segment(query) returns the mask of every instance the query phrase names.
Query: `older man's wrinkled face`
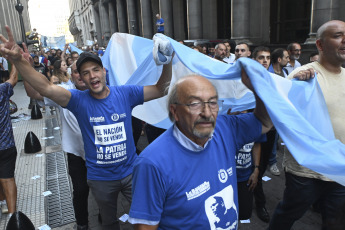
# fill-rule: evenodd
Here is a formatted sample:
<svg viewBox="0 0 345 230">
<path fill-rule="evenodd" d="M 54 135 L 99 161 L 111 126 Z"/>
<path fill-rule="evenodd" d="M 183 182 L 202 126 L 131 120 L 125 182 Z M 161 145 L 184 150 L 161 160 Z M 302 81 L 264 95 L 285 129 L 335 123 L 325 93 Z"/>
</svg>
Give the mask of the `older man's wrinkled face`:
<svg viewBox="0 0 345 230">
<path fill-rule="evenodd" d="M 218 96 L 214 87 L 207 79 L 200 76 L 188 77 L 181 82 L 180 82 L 177 90 L 178 100 L 175 104 L 170 106 L 170 110 L 174 116 L 177 126 L 184 135 L 197 144 L 202 145 L 212 136 L 215 126 L 219 108 L 218 101 Z"/>
<path fill-rule="evenodd" d="M 219 44 L 217 48 L 216 50 L 215 48 L 215 56 L 220 59 L 224 59 L 226 55 L 226 50 L 227 50 L 225 45 L 223 44 Z"/>
</svg>

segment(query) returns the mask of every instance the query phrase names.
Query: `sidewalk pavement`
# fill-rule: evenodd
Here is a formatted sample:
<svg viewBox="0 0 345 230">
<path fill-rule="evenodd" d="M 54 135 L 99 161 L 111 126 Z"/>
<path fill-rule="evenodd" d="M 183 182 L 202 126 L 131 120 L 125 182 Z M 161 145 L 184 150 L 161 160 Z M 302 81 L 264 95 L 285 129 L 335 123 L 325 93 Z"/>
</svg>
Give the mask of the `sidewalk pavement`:
<svg viewBox="0 0 345 230">
<path fill-rule="evenodd" d="M 62 131 L 58 129 L 53 130 L 53 135 L 52 140 L 47 139 L 43 140 L 42 138 L 46 137 L 47 133 L 45 129 L 47 125 L 47 121 L 59 120 L 56 112 L 46 108 L 46 113 L 43 113 L 43 119 L 37 120 L 22 120 L 13 124 L 14 135 L 18 154 L 17 158 L 15 175 L 18 191 L 17 206 L 17 210 L 21 211 L 29 217 L 36 228 L 48 223 L 47 211 L 50 205 L 47 198 L 41 194 L 46 190 L 47 186 L 46 177 L 47 173 L 46 168 L 47 164 L 46 160 L 49 153 L 61 151 L 61 135 L 58 134 Z M 276 206 L 281 199 L 283 194 L 285 180 L 284 173 L 279 176 L 275 176 L 266 171 L 266 175 L 272 179 L 264 183 L 264 189 L 266 196 L 267 202 L 266 206 L 271 216 Z M 293 230 L 310 230 L 321 229 L 321 218 L 319 214 L 309 210 L 301 219 L 294 224 Z M 19 81 L 14 90 L 14 95 L 11 99 L 18 105 L 18 111 L 15 115 L 24 114 L 31 115 L 31 110 L 28 109 L 29 99 L 26 95 L 24 88 L 23 83 Z M 29 131 L 33 131 L 39 140 L 42 146 L 42 157 L 38 154 L 27 154 L 23 153 L 25 137 Z M 98 220 L 98 207 L 90 191 L 89 202 L 89 224 L 91 230 L 102 230 Z M 254 229 L 257 230 L 266 229 L 268 225 L 257 218 L 254 205 L 253 213 L 249 224 L 239 224 L 239 229 L 244 230 Z M 129 211 L 129 202 L 121 195 L 119 195 L 118 218 Z M 76 223 L 74 222 L 52 229 L 67 230 L 76 229 Z M 137 149 L 143 150 L 147 145 L 146 136 L 141 136 Z M 284 146 L 280 145 L 278 153 L 278 167 L 282 173 L 281 163 Z M 6 229 L 6 224 L 7 216 L 5 213 L 0 220 L 0 229 Z M 124 223 L 120 222 L 122 230 L 131 230 L 134 228 L 128 222 Z M 31 179 L 35 176 L 41 176 L 37 179 Z M 55 123 L 53 128 L 58 125 L 60 125 Z"/>
</svg>

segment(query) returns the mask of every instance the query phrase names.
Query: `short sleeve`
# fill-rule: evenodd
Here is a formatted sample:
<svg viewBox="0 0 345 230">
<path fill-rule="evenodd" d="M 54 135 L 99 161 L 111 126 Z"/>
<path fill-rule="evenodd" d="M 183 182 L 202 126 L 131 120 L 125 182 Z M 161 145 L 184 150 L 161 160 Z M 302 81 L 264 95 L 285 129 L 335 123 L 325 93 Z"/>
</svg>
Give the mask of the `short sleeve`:
<svg viewBox="0 0 345 230">
<path fill-rule="evenodd" d="M 143 86 L 129 85 L 124 85 L 126 86 L 122 86 L 128 97 L 128 98 L 131 108 L 133 108 L 136 106 L 144 103 L 144 95 Z"/>
<path fill-rule="evenodd" d="M 256 141 L 261 135 L 262 129 L 262 125 L 261 123 L 256 117 L 253 113 L 246 113 L 248 114 L 232 115 L 224 115 L 226 118 L 227 122 L 227 126 L 232 127 L 232 131 L 235 136 L 235 140 L 237 149 L 241 149 L 243 145 Z"/>
<path fill-rule="evenodd" d="M 132 218 L 141 219 L 151 221 L 160 221 L 163 210 L 164 202 L 166 195 L 166 184 L 164 180 L 164 177 L 158 168 L 152 164 L 149 160 L 141 157 L 139 157 L 136 162 L 134 168 L 133 172 L 132 193 L 132 204 L 130 210 L 129 216 Z"/>
<path fill-rule="evenodd" d="M 78 103 L 80 99 L 80 91 L 75 89 L 71 89 L 69 90 L 71 93 L 71 97 L 66 107 L 69 110 L 73 113 L 76 114 L 79 108 L 79 103 Z"/>
</svg>

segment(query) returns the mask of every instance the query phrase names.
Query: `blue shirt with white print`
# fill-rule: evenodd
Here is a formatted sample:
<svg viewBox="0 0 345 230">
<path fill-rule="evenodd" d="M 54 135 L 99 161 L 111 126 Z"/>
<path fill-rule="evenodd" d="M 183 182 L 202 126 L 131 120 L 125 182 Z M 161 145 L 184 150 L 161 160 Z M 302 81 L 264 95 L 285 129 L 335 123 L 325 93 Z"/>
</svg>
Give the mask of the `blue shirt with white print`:
<svg viewBox="0 0 345 230">
<path fill-rule="evenodd" d="M 133 169 L 133 164 L 137 156 L 132 133 L 131 114 L 134 107 L 144 102 L 143 87 L 126 85 L 127 86 L 109 86 L 110 92 L 106 98 L 102 99 L 96 99 L 90 95 L 89 90 L 81 91 L 74 89 L 70 90 L 72 96 L 66 108 L 70 110 L 76 117 L 82 133 L 84 143 L 85 155 L 87 170 L 87 178 L 90 180 L 102 180 L 106 181 L 122 179 L 131 174 Z"/>
</svg>

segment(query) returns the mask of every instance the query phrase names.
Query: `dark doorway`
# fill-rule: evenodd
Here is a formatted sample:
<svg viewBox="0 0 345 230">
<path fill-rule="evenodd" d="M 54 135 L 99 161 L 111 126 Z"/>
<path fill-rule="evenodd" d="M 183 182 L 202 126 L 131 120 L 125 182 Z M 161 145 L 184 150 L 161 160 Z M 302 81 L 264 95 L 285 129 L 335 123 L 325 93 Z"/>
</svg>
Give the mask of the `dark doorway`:
<svg viewBox="0 0 345 230">
<path fill-rule="evenodd" d="M 217 38 L 222 39 L 230 39 L 231 37 L 231 1 L 229 0 L 217 0 L 217 18 L 218 30 L 218 34 Z"/>
<path fill-rule="evenodd" d="M 303 43 L 310 36 L 308 36 L 310 29 L 311 4 L 312 0 L 270 0 L 270 40 L 271 44 L 296 42 Z"/>
</svg>

